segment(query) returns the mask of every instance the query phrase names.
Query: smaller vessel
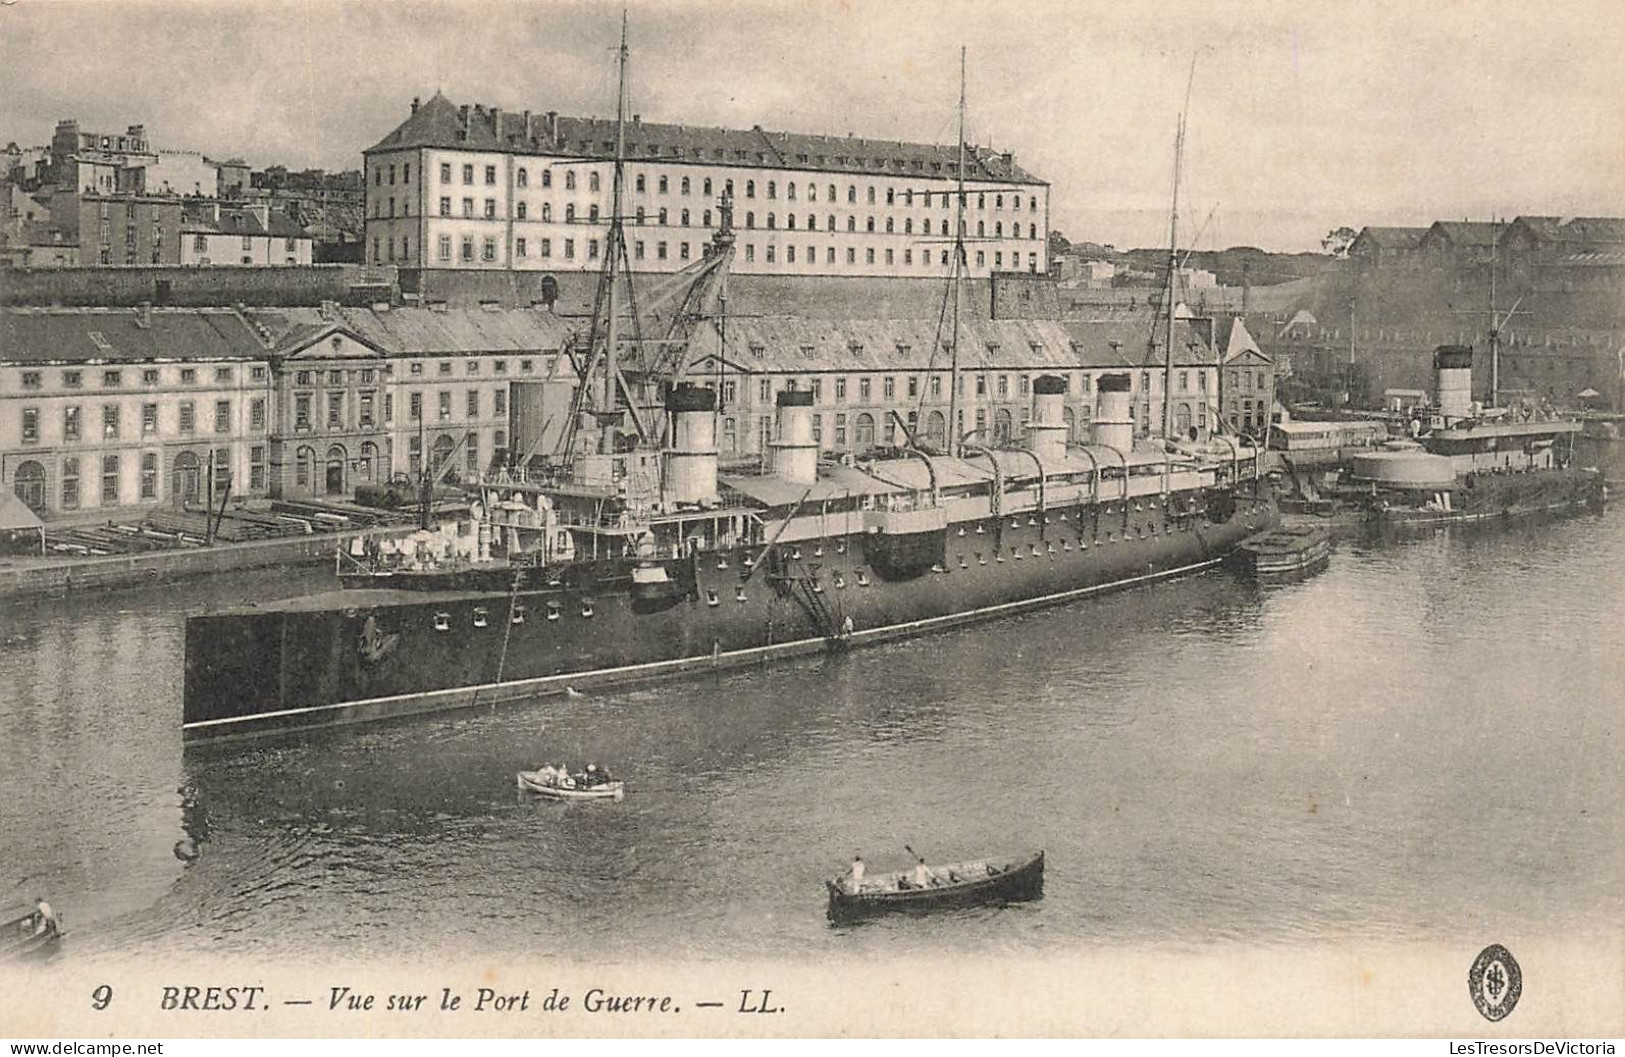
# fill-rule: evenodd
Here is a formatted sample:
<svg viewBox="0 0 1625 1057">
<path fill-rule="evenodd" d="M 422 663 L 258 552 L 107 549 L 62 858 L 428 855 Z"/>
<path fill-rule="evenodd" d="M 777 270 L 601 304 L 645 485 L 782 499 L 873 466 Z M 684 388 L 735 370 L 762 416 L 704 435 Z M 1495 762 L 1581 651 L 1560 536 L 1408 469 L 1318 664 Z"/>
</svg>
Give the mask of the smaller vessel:
<svg viewBox="0 0 1625 1057">
<path fill-rule="evenodd" d="M 834 924 L 847 924 L 870 917 L 897 912 L 923 913 L 935 910 L 1030 901 L 1042 897 L 1045 854 L 1041 851 L 1012 859 L 992 859 L 926 867 L 932 881 L 922 887 L 912 883 L 914 868 L 866 876 L 854 892 L 848 876 L 825 882 L 829 894 L 828 917 Z"/>
<path fill-rule="evenodd" d="M 520 790 L 547 798 L 561 800 L 589 800 L 606 799 L 621 800 L 624 796 L 624 782 L 620 780 L 594 781 L 587 775 L 570 776 L 550 767 L 545 767 L 534 771 L 520 771 L 517 775 L 517 785 Z"/>
<path fill-rule="evenodd" d="M 64 934 L 59 922 L 50 912 L 48 905 L 41 901 L 31 905 L 23 905 L 0 908 L 0 961 L 19 959 L 45 953 L 55 948 Z"/>
<path fill-rule="evenodd" d="M 1329 562 L 1332 546 L 1331 533 L 1324 527 L 1313 525 L 1284 527 L 1252 536 L 1242 541 L 1230 558 L 1234 567 L 1260 581 L 1275 581 L 1307 577 L 1324 569 Z"/>
</svg>

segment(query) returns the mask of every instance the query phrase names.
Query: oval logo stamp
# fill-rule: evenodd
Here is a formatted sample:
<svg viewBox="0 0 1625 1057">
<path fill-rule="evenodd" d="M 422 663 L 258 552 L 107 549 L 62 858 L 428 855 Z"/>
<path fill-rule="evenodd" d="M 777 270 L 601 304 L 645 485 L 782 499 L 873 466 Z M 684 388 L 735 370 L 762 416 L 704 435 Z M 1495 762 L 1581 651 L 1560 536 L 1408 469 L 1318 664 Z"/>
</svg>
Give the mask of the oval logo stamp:
<svg viewBox="0 0 1625 1057">
<path fill-rule="evenodd" d="M 1522 983 L 1520 966 L 1510 952 L 1500 944 L 1491 944 L 1478 954 L 1469 972 L 1468 979 L 1470 996 L 1481 1015 L 1494 1023 L 1511 1014 L 1521 995 Z"/>
</svg>

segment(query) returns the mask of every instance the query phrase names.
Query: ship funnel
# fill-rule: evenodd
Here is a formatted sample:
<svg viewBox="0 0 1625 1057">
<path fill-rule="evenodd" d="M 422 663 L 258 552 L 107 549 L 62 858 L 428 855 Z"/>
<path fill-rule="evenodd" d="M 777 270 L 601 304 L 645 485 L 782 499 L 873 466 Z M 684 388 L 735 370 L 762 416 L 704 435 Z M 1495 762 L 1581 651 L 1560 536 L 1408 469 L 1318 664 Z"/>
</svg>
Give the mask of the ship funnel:
<svg viewBox="0 0 1625 1057">
<path fill-rule="evenodd" d="M 787 390 L 777 393 L 777 438 L 770 443 L 773 450 L 773 469 L 776 476 L 787 482 L 810 485 L 816 482 L 818 446 L 812 435 L 812 394 L 810 390 Z"/>
<path fill-rule="evenodd" d="M 1436 400 L 1438 413 L 1446 426 L 1455 421 L 1472 417 L 1472 380 L 1471 376 L 1472 346 L 1438 346 L 1434 353 L 1434 366 L 1436 373 Z"/>
<path fill-rule="evenodd" d="M 680 385 L 671 389 L 665 400 L 666 411 L 672 416 L 671 443 L 665 454 L 664 500 L 669 504 L 715 505 L 717 501 L 717 456 L 714 413 L 717 394 L 711 389 L 689 385 Z"/>
<path fill-rule="evenodd" d="M 1028 428 L 1027 441 L 1029 449 L 1042 460 L 1058 460 L 1064 455 L 1067 438 L 1067 429 L 1063 414 L 1064 395 L 1066 390 L 1065 378 L 1052 375 L 1043 375 L 1034 379 L 1032 387 L 1032 408 Z"/>
<path fill-rule="evenodd" d="M 1099 375 L 1096 383 L 1097 399 L 1093 427 L 1093 438 L 1096 445 L 1112 448 L 1127 456 L 1133 450 L 1133 420 L 1130 410 L 1131 375 L 1125 373 Z"/>
</svg>

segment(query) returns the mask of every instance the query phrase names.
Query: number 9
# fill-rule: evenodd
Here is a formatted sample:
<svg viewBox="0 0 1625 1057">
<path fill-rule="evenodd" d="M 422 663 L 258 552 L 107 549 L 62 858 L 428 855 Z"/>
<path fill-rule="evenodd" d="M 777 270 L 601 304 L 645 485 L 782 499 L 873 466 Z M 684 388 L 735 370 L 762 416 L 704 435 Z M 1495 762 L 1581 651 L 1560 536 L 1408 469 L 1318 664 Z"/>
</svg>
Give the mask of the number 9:
<svg viewBox="0 0 1625 1057">
<path fill-rule="evenodd" d="M 92 1005 L 96 1011 L 104 1010 L 111 1002 L 113 995 L 113 990 L 109 985 L 103 984 L 94 989 L 92 996 L 93 1000 Z"/>
</svg>

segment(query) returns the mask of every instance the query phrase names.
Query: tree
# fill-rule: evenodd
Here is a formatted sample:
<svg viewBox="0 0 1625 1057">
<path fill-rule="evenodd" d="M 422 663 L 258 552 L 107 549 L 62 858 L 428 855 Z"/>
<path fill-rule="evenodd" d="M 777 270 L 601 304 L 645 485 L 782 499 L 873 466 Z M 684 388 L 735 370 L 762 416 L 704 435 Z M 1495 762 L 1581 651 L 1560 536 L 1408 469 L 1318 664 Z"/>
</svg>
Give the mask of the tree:
<svg viewBox="0 0 1625 1057">
<path fill-rule="evenodd" d="M 1346 259 L 1350 246 L 1359 234 L 1352 227 L 1342 226 L 1328 233 L 1326 237 L 1321 240 L 1323 251 L 1337 259 Z"/>
<path fill-rule="evenodd" d="M 1048 244 L 1048 253 L 1051 258 L 1070 252 L 1071 246 L 1070 242 L 1060 231 L 1052 229 L 1049 233 Z"/>
</svg>

